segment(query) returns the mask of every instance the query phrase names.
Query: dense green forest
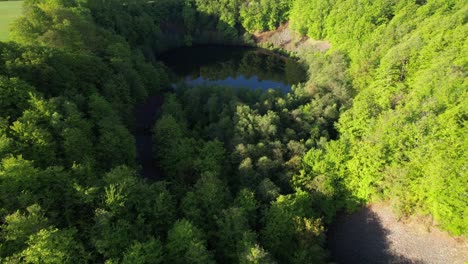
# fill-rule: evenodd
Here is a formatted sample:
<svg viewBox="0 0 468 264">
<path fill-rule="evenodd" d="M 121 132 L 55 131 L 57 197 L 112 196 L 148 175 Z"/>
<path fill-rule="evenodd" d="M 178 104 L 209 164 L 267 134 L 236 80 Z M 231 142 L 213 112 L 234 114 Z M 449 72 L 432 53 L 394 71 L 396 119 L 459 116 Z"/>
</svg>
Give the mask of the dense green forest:
<svg viewBox="0 0 468 264">
<path fill-rule="evenodd" d="M 330 261 L 325 242 L 326 231 L 338 211 L 351 211 L 366 203 L 383 200 L 390 202 L 401 217 L 416 215 L 431 217 L 436 225 L 455 236 L 468 234 L 467 118 L 468 114 L 468 87 L 466 73 L 468 62 L 468 5 L 463 0 L 335 0 L 317 1 L 295 0 L 128 0 L 24 0 L 23 15 L 12 27 L 13 42 L 0 42 L 0 263 L 325 263 Z M 161 52 L 176 47 L 208 43 L 255 45 L 251 33 L 275 28 L 288 21 L 293 29 L 302 35 L 330 41 L 333 47 L 326 54 L 311 51 L 298 54 L 308 69 L 308 80 L 293 87 L 290 93 L 210 86 L 170 88 L 171 79 L 168 68 L 156 58 Z M 139 175 L 141 167 L 136 158 L 134 108 L 151 95 L 164 94 L 164 103 L 152 129 L 155 162 L 163 170 L 163 179 L 146 179 Z"/>
</svg>

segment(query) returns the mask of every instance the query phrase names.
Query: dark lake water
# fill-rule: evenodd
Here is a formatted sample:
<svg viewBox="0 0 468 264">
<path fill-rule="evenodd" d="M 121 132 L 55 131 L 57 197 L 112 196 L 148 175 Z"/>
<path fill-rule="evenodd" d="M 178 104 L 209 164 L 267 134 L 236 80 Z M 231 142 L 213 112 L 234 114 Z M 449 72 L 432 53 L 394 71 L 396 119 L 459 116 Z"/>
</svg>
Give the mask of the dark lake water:
<svg viewBox="0 0 468 264">
<path fill-rule="evenodd" d="M 159 59 L 163 61 L 173 72 L 177 78 L 174 84 L 183 83 L 193 86 L 204 84 L 214 84 L 235 87 L 243 87 L 266 90 L 270 88 L 279 88 L 286 92 L 290 90 L 292 85 L 306 80 L 306 71 L 303 65 L 298 62 L 294 59 L 274 53 L 268 50 L 258 48 L 227 46 L 199 46 L 195 47 L 187 47 L 172 50 L 161 55 Z"/>
</svg>

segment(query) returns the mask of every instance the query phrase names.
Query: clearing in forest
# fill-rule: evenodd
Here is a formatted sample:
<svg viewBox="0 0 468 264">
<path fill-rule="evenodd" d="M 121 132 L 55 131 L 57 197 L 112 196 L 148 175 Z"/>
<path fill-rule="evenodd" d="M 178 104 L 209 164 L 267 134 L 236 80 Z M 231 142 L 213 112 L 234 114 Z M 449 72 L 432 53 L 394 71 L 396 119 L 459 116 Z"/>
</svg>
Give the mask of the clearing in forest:
<svg viewBox="0 0 468 264">
<path fill-rule="evenodd" d="M 5 41 L 9 40 L 9 33 L 12 22 L 21 15 L 22 7 L 22 1 L 0 1 L 0 41 Z"/>
</svg>

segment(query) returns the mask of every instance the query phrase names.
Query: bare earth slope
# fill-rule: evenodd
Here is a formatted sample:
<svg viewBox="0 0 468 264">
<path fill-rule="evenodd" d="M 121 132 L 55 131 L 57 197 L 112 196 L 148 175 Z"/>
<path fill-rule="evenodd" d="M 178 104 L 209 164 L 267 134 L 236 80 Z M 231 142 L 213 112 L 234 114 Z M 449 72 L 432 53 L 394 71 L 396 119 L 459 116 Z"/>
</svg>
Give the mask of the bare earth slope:
<svg viewBox="0 0 468 264">
<path fill-rule="evenodd" d="M 337 221 L 330 230 L 328 243 L 334 260 L 339 263 L 407 263 L 462 264 L 468 262 L 468 240 L 460 238 L 456 239 L 434 228 L 430 230 L 425 226 L 415 221 L 398 222 L 389 205 L 378 204 L 369 206 L 349 215 L 338 216 Z"/>
<path fill-rule="evenodd" d="M 289 28 L 289 23 L 287 23 L 274 30 L 275 31 L 270 31 L 255 33 L 254 36 L 256 43 L 260 44 L 264 44 L 268 43 L 272 45 L 289 51 L 294 51 L 300 54 L 304 50 L 311 51 L 309 50 L 321 51 L 323 52 L 329 50 L 331 46 L 329 42 L 320 40 L 314 40 L 307 37 L 303 37 Z"/>
</svg>

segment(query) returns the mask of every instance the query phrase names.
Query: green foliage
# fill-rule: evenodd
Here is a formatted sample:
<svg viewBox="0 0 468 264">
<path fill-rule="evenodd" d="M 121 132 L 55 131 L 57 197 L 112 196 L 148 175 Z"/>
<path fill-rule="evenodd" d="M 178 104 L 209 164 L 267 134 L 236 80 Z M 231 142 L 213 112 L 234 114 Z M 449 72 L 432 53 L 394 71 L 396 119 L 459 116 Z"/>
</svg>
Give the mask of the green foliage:
<svg viewBox="0 0 468 264">
<path fill-rule="evenodd" d="M 118 116 L 107 101 L 99 95 L 93 95 L 90 99 L 90 107 L 91 117 L 96 121 L 93 121 L 97 124 L 98 134 L 98 138 L 97 147 L 99 160 L 104 168 L 111 168 L 115 166 L 126 164 L 133 164 L 136 157 L 135 141 L 134 139 L 128 130 L 121 122 Z M 126 151 L 119 151 L 123 149 Z"/>
<path fill-rule="evenodd" d="M 46 263 L 50 264 L 69 263 L 74 263 L 77 261 L 83 261 L 83 248 L 74 238 L 76 231 L 74 230 L 61 230 L 54 228 L 47 229 L 43 229 L 30 237 L 27 243 L 28 247 L 19 254 L 25 263 Z"/>
<path fill-rule="evenodd" d="M 22 157 L 9 157 L 2 159 L 1 164 L 0 179 L 2 184 L 0 186 L 2 191 L 0 193 L 2 202 L 2 206 L 3 210 L 11 210 L 12 213 L 15 209 L 20 208 L 20 205 L 25 206 L 27 205 L 19 202 L 23 200 L 27 200 L 29 195 L 28 193 L 21 194 L 21 190 L 31 186 L 31 184 L 34 180 L 37 174 L 37 170 L 32 166 L 32 162 L 24 160 Z M 15 197 L 8 194 L 11 193 L 20 193 L 19 197 Z"/>
<path fill-rule="evenodd" d="M 99 26 L 92 16 L 93 12 L 83 2 L 45 1 L 25 1 L 24 16 L 15 23 L 14 38 L 18 43 L 0 43 L 0 125 L 0 155 L 2 160 L 0 168 L 0 214 L 2 218 L 1 258 L 7 262 L 51 263 L 119 261 L 127 257 L 130 262 L 143 258 L 156 247 L 148 235 L 165 237 L 174 220 L 175 202 L 163 183 L 146 183 L 135 177 L 136 155 L 135 142 L 131 133 L 133 122 L 133 105 L 169 82 L 164 67 L 161 63 L 150 63 L 141 51 L 129 45 L 124 38 Z M 148 34 L 146 21 L 139 19 L 141 34 Z"/>
<path fill-rule="evenodd" d="M 331 123 L 338 118 L 337 114 L 322 113 L 321 100 L 334 100 L 334 108 L 341 110 L 348 107 L 350 94 L 346 74 L 336 75 L 338 71 L 347 67 L 341 55 L 335 54 L 331 63 L 326 63 L 326 57 L 318 57 L 323 68 L 323 75 L 328 74 L 334 77 L 328 81 L 318 76 L 310 80 L 310 85 L 320 85 L 323 90 L 309 90 L 303 85 L 296 87 L 292 93 L 284 95 L 273 90 L 262 93 L 249 90 L 212 87 L 177 88 L 176 95 L 169 96 L 162 108 L 162 115 L 156 123 L 153 135 L 159 152 L 167 150 L 175 153 L 156 156 L 163 165 L 169 157 L 173 157 L 171 164 L 182 157 L 193 164 L 187 164 L 187 171 L 200 178 L 192 189 L 188 180 L 183 188 L 173 187 L 181 198 L 181 209 L 185 217 L 204 230 L 209 245 L 213 245 L 217 261 L 233 263 L 275 262 L 272 256 L 277 257 L 279 261 L 320 262 L 326 258 L 323 248 L 323 226 L 319 216 L 326 215 L 326 222 L 330 221 L 339 206 L 333 206 L 337 193 L 334 183 L 330 183 L 331 192 L 318 192 L 310 187 L 310 194 L 300 191 L 300 199 L 292 203 L 303 203 L 300 207 L 290 207 L 283 218 L 276 219 L 271 203 L 292 190 L 291 180 L 301 167 L 301 158 L 314 143 L 306 144 L 302 137 L 313 137 L 315 141 L 326 140 L 331 131 Z M 190 145 L 193 158 L 188 158 L 187 152 L 175 151 L 181 139 L 199 138 L 199 144 Z M 311 126 L 315 121 L 314 117 L 321 121 L 321 128 L 327 128 L 321 136 Z M 267 229 L 262 235 L 262 243 L 257 242 L 254 230 Z M 288 243 L 292 244 L 285 255 L 276 253 Z M 307 204 L 313 205 L 314 210 L 304 213 Z M 235 194 L 234 202 L 229 198 L 229 192 Z M 163 167 L 164 171 L 170 174 L 171 167 Z M 271 252 L 264 251 L 262 244 Z M 337 100 L 332 94 L 341 96 Z M 305 110 L 304 103 L 310 104 Z M 275 229 L 279 225 L 285 229 Z M 302 238 L 301 233 L 309 234 Z M 272 236 L 284 236 L 277 239 Z M 168 115 L 170 111 L 175 115 Z"/>
<path fill-rule="evenodd" d="M 26 247 L 26 243 L 31 235 L 36 234 L 40 229 L 46 228 L 47 224 L 47 220 L 44 216 L 39 205 L 35 204 L 26 208 L 27 214 L 23 214 L 19 211 L 16 212 L 5 217 L 5 222 L 2 226 L 2 232 L 1 236 L 2 240 L 2 245 L 0 253 L 3 257 L 12 252 L 20 252 Z"/>
<path fill-rule="evenodd" d="M 241 137 L 238 141 L 245 142 L 256 142 L 261 139 L 266 140 L 271 139 L 275 137 L 278 129 L 278 124 L 279 119 L 276 113 L 272 111 L 268 111 L 265 115 L 258 114 L 258 111 L 253 110 L 248 106 L 237 106 L 237 116 L 238 120 L 237 124 L 236 129 L 237 134 Z"/>
<path fill-rule="evenodd" d="M 67 113 L 64 122 L 64 128 L 61 134 L 63 141 L 63 154 L 65 159 L 68 163 L 68 165 L 94 163 L 93 138 L 92 125 L 79 110 L 75 104 L 66 102 L 65 107 Z"/>
<path fill-rule="evenodd" d="M 257 244 L 254 245 L 249 247 L 248 248 L 245 253 L 241 258 L 239 263 L 246 264 L 270 264 L 275 263 L 277 262 L 273 261 L 267 252 Z"/>
<path fill-rule="evenodd" d="M 255 193 L 247 189 L 243 189 L 238 192 L 238 193 L 233 203 L 236 207 L 243 211 L 244 216 L 247 217 L 249 222 L 250 226 L 255 226 L 256 222 L 256 209 L 257 211 L 259 205 L 255 197 Z"/>
<path fill-rule="evenodd" d="M 245 212 L 241 208 L 231 207 L 223 211 L 218 220 L 217 223 L 219 230 L 217 233 L 218 238 L 217 245 L 217 252 L 221 254 L 228 262 L 233 263 L 244 253 L 244 246 L 242 243 L 242 239 L 246 236 L 254 236 L 254 232 L 249 230 L 248 221 Z"/>
<path fill-rule="evenodd" d="M 296 263 L 318 263 L 323 262 L 326 256 L 321 247 L 325 241 L 323 231 L 324 230 L 320 219 L 314 218 L 315 213 L 310 206 L 314 202 L 308 193 L 299 190 L 293 195 L 283 196 L 279 196 L 269 209 L 265 216 L 265 226 L 262 232 L 262 239 L 266 248 L 276 256 L 281 261 L 292 261 Z"/>
<path fill-rule="evenodd" d="M 134 244 L 125 253 L 122 263 L 127 264 L 156 264 L 163 263 L 163 248 L 161 242 L 153 238 L 148 241 L 144 243 L 137 242 Z"/>
<path fill-rule="evenodd" d="M 67 6 L 63 3 L 46 0 L 42 1 L 29 1 L 24 1 L 23 12 L 24 16 L 15 22 L 13 29 L 13 39 L 19 42 L 26 43 L 34 43 L 62 48 L 73 49 L 87 49 L 93 46 L 92 41 L 97 38 L 96 34 L 98 33 L 88 16 L 86 10 L 76 5 L 74 7 L 71 3 Z M 86 39 L 83 33 L 85 29 L 89 31 L 88 36 L 93 36 L 92 39 Z"/>
<path fill-rule="evenodd" d="M 292 0 L 282 0 L 278 1 L 266 0 L 254 0 L 250 1 L 245 1 L 240 10 L 240 18 L 242 25 L 247 31 L 251 33 L 257 31 L 272 30 L 288 20 L 289 10 Z"/>
<path fill-rule="evenodd" d="M 154 241 L 153 235 L 163 236 L 172 224 L 174 220 L 174 208 L 175 206 L 172 195 L 167 190 L 163 183 L 146 184 L 138 179 L 134 170 L 127 167 L 118 167 L 106 174 L 105 179 L 106 184 L 103 191 L 102 196 L 103 201 L 102 208 L 97 209 L 95 215 L 96 221 L 93 232 L 93 241 L 98 251 L 109 259 L 117 259 L 121 257 L 121 254 L 131 247 L 131 251 L 126 253 L 124 257 L 131 258 L 140 258 L 141 251 L 146 251 L 148 247 L 157 247 L 158 243 Z M 143 245 L 136 242 L 138 246 L 132 245 L 132 240 L 145 241 L 149 239 L 148 244 Z M 126 256 L 129 254 L 133 256 Z"/>
<path fill-rule="evenodd" d="M 214 141 L 210 141 L 204 144 L 204 145 L 199 151 L 198 158 L 195 162 L 194 167 L 200 172 L 211 172 L 215 175 L 222 175 L 223 165 L 225 158 L 225 151 L 223 145 L 220 141 L 216 140 Z"/>
<path fill-rule="evenodd" d="M 168 235 L 168 241 L 166 246 L 167 254 L 167 261 L 170 263 L 214 263 L 211 254 L 206 247 L 206 243 L 200 230 L 189 221 L 184 219 L 176 221 L 172 229 L 169 230 Z"/>
<path fill-rule="evenodd" d="M 24 16 L 15 23 L 13 30 L 14 43 L 0 43 L 0 259 L 7 263 L 215 263 L 322 263 L 327 261 L 324 224 L 330 224 L 338 210 L 355 208 L 362 203 L 388 199 L 401 217 L 416 214 L 430 215 L 440 227 L 455 235 L 467 235 L 466 118 L 468 111 L 466 76 L 466 4 L 462 1 L 385 1 L 223 0 L 104 1 L 97 0 L 81 1 L 27 0 L 24 4 Z M 158 94 L 170 84 L 164 65 L 156 60 L 158 53 L 171 47 L 204 43 L 237 43 L 242 34 L 274 29 L 289 20 L 292 28 L 301 34 L 330 41 L 333 48 L 325 54 L 305 51 L 299 55 L 308 66 L 308 80 L 293 87 L 290 93 L 271 90 L 265 92 L 221 87 L 178 87 L 166 96 L 153 130 L 155 162 L 168 182 L 138 178 L 134 131 L 140 129 L 134 118 L 134 106 L 153 94 Z M 250 53 L 235 68 L 253 66 L 271 69 L 276 63 Z M 234 66 L 224 66 L 227 77 Z"/>
<path fill-rule="evenodd" d="M 184 127 L 171 115 L 165 115 L 160 119 L 158 120 L 154 127 L 154 132 L 153 136 L 156 148 L 157 149 L 156 156 L 160 158 L 161 166 L 169 176 L 179 179 L 187 179 L 192 169 L 193 163 L 193 159 L 195 155 L 195 143 L 193 139 L 188 137 Z"/>
<path fill-rule="evenodd" d="M 468 7 L 461 1 L 455 1 L 449 4 L 442 1 L 428 1 L 424 4 L 410 1 L 352 1 L 336 1 L 327 14 L 317 20 L 308 20 L 307 14 L 313 14 L 313 9 L 306 13 L 292 12 L 292 24 L 297 30 L 312 37 L 323 37 L 332 41 L 335 50 L 340 50 L 348 55 L 350 60 L 349 70 L 354 86 L 358 91 L 351 108 L 342 114 L 337 126 L 340 137 L 337 141 L 327 143 L 318 150 L 311 150 L 304 160 L 306 170 L 295 178 L 298 185 L 316 191 L 333 198 L 337 205 L 353 208 L 356 203 L 374 201 L 383 199 L 391 201 L 397 213 L 402 217 L 417 213 L 431 215 L 438 225 L 455 235 L 466 234 L 465 214 L 468 202 L 464 197 L 466 192 L 466 175 L 462 171 L 467 161 L 461 151 L 466 141 L 462 134 L 466 121 L 463 117 L 466 113 L 466 81 L 463 73 L 466 69 L 466 40 L 462 40 L 467 33 L 463 17 Z M 310 33 L 305 25 L 313 29 Z"/>
<path fill-rule="evenodd" d="M 214 174 L 210 172 L 205 172 L 197 182 L 194 187 L 194 190 L 188 192 L 182 201 L 182 210 L 184 213 L 185 217 L 204 230 L 209 230 L 209 228 L 215 225 L 216 219 L 222 209 L 226 207 L 229 196 L 229 191 L 223 182 Z"/>
<path fill-rule="evenodd" d="M 325 25 L 325 19 L 329 13 L 332 5 L 334 1 L 327 0 L 323 1 L 316 1 L 298 0 L 294 0 L 290 13 L 291 27 L 296 31 L 303 35 L 306 35 L 316 39 L 322 39 L 323 34 Z"/>
<path fill-rule="evenodd" d="M 56 144 L 53 140 L 54 130 L 58 130 L 57 124 L 60 122 L 61 116 L 57 113 L 55 104 L 37 97 L 30 100 L 31 107 L 23 112 L 23 115 L 14 122 L 10 128 L 13 136 L 16 140 L 18 149 L 27 153 L 29 153 L 28 158 L 37 162 L 38 165 L 49 165 L 54 163 L 57 150 Z"/>
<path fill-rule="evenodd" d="M 0 75 L 0 111 L 4 117 L 9 117 L 12 121 L 17 119 L 21 113 L 29 107 L 29 102 L 34 96 L 34 88 L 27 85 L 27 84 L 16 78 L 8 79 Z"/>
</svg>

